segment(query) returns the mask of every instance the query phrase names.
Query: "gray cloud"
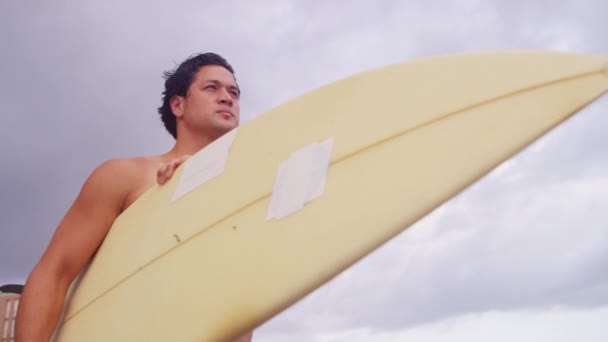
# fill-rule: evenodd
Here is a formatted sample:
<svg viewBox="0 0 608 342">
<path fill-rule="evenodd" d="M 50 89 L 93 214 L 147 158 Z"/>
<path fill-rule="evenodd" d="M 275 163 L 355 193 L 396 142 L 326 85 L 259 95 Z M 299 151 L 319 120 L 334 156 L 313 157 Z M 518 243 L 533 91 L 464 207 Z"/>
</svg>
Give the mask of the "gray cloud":
<svg viewBox="0 0 608 342">
<path fill-rule="evenodd" d="M 1 202 L 0 283 L 22 282 L 44 249 L 54 229 L 76 195 L 84 179 L 99 163 L 109 158 L 162 153 L 173 143 L 155 114 L 162 88 L 161 73 L 196 51 L 215 51 L 227 57 L 236 69 L 243 95 L 242 106 L 245 121 L 287 100 L 322 85 L 367 69 L 432 55 L 479 50 L 527 49 L 554 49 L 608 55 L 608 45 L 603 44 L 608 3 L 601 1 L 453 1 L 292 1 L 220 2 L 202 5 L 200 1 L 149 2 L 141 1 L 43 1 L 1 2 L 0 36 L 4 44 L 0 61 L 0 98 L 3 114 L 1 156 L 3 160 Z M 607 302 L 607 279 L 600 270 L 606 263 L 608 246 L 602 212 L 606 205 L 606 117 L 606 98 L 591 106 L 499 170 L 383 248 L 269 324 L 267 330 L 312 336 L 314 332 L 357 326 L 393 329 L 466 312 L 559 304 L 588 307 Z"/>
</svg>

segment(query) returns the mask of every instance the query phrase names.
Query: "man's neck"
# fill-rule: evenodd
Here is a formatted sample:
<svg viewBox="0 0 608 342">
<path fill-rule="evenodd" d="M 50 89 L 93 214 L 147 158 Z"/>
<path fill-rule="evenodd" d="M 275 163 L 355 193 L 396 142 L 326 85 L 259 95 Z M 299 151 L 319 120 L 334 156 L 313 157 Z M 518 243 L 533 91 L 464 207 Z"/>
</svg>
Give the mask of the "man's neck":
<svg viewBox="0 0 608 342">
<path fill-rule="evenodd" d="M 214 136 L 207 134 L 199 134 L 195 137 L 187 133 L 185 131 L 183 135 L 179 135 L 173 148 L 162 157 L 168 160 L 174 159 L 186 155 L 192 155 L 196 153 L 208 145 L 220 136 Z"/>
</svg>

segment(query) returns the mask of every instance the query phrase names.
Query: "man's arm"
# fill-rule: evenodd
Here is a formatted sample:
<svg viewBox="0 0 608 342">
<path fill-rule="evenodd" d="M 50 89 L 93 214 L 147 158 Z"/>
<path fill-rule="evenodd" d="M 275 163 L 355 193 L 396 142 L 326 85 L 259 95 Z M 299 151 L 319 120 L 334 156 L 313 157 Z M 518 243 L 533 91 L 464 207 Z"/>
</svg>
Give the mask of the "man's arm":
<svg viewBox="0 0 608 342">
<path fill-rule="evenodd" d="M 112 160 L 101 165 L 91 174 L 83 186 L 80 193 L 59 225 L 46 250 L 28 278 L 21 297 L 16 324 L 16 342 L 45 341 L 49 340 L 60 318 L 68 288 L 85 264 L 92 256 L 105 237 L 114 220 L 121 212 L 125 196 L 129 192 L 128 181 L 129 160 Z"/>
</svg>

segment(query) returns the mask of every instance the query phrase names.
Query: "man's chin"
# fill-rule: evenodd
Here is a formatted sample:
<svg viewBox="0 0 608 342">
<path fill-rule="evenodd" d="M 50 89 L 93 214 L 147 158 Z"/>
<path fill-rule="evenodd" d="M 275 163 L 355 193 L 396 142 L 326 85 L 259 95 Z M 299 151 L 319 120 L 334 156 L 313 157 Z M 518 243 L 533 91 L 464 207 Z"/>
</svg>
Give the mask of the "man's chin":
<svg viewBox="0 0 608 342">
<path fill-rule="evenodd" d="M 229 123 L 225 123 L 223 124 L 214 126 L 214 132 L 217 137 L 221 136 L 234 129 L 239 126 L 237 125 L 239 124 Z"/>
</svg>

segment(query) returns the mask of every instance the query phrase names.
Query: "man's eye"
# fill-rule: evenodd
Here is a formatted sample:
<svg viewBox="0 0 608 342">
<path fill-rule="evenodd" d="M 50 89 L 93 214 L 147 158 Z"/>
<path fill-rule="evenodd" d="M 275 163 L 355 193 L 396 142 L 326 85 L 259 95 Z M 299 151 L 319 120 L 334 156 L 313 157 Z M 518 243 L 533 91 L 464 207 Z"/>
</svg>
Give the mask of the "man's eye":
<svg viewBox="0 0 608 342">
<path fill-rule="evenodd" d="M 230 91 L 230 93 L 233 97 L 238 98 L 239 95 L 238 92 L 234 91 Z"/>
<path fill-rule="evenodd" d="M 206 89 L 215 90 L 218 88 L 214 85 L 207 85 L 205 88 Z"/>
</svg>

